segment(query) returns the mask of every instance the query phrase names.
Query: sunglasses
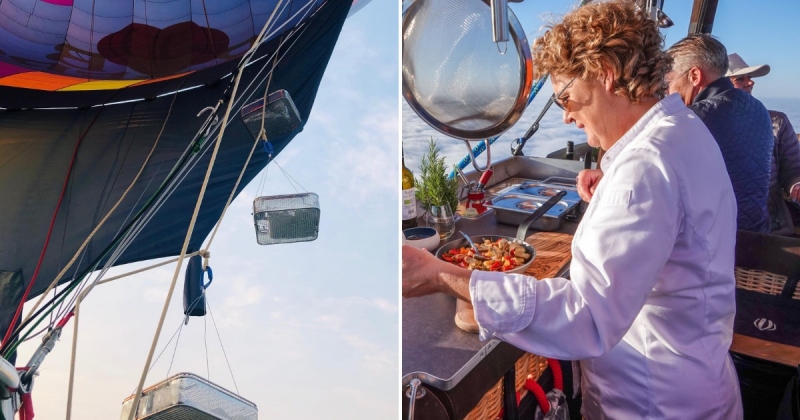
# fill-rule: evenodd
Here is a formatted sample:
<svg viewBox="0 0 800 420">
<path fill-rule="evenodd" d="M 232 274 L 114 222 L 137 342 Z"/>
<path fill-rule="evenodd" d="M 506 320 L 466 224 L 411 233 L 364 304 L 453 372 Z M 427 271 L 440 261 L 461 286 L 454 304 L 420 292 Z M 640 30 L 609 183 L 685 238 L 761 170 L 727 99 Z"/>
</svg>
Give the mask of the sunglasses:
<svg viewBox="0 0 800 420">
<path fill-rule="evenodd" d="M 575 76 L 571 81 L 564 86 L 558 94 L 554 93 L 551 97 L 551 101 L 562 110 L 566 111 L 566 107 L 569 101 L 569 98 L 563 99 L 562 98 L 564 91 L 573 83 L 577 76 Z"/>
</svg>

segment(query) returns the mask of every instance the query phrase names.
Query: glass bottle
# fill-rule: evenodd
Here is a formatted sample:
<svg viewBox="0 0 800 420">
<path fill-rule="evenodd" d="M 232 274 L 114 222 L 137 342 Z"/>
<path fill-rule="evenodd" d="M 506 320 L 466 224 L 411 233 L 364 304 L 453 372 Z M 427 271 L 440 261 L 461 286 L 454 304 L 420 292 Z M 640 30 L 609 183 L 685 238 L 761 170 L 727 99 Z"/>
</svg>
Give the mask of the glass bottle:
<svg viewBox="0 0 800 420">
<path fill-rule="evenodd" d="M 405 166 L 404 159 L 404 155 L 401 150 L 402 158 L 402 230 L 417 227 L 416 212 L 416 204 L 414 182 L 414 177 L 412 172 Z"/>
</svg>

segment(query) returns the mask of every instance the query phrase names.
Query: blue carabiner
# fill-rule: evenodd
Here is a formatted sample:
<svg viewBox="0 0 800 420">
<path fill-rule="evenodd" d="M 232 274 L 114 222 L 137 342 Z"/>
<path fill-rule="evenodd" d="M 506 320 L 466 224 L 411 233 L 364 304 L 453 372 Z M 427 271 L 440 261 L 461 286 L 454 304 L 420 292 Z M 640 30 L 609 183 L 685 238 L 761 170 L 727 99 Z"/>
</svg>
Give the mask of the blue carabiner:
<svg viewBox="0 0 800 420">
<path fill-rule="evenodd" d="M 208 272 L 208 276 L 209 278 L 208 282 L 203 286 L 203 289 L 205 289 L 209 287 L 213 280 L 213 272 L 210 266 L 207 266 L 205 270 L 206 271 Z"/>
</svg>

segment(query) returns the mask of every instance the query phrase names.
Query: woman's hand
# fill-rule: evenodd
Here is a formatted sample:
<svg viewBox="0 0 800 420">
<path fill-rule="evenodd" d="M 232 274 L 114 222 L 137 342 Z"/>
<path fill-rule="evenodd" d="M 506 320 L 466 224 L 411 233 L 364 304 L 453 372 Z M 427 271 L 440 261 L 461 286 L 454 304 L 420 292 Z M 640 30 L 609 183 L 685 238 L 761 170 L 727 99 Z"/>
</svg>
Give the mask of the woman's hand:
<svg viewBox="0 0 800 420">
<path fill-rule="evenodd" d="M 469 287 L 470 271 L 438 259 L 426 250 L 404 245 L 402 249 L 402 296 L 406 298 L 419 297 L 440 292 L 465 300 L 469 302 Z"/>
<path fill-rule="evenodd" d="M 585 202 L 590 202 L 594 194 L 596 188 L 603 176 L 602 170 L 592 169 L 587 169 L 579 172 L 576 182 L 578 193 Z"/>
</svg>

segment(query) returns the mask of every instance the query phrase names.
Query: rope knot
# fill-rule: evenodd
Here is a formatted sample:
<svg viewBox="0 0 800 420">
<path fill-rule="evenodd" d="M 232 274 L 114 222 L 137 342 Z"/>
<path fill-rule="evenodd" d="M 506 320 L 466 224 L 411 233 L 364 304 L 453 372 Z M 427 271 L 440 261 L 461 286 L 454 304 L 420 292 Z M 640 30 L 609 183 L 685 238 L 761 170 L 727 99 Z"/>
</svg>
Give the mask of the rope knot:
<svg viewBox="0 0 800 420">
<path fill-rule="evenodd" d="M 205 270 L 208 265 L 209 260 L 211 255 L 210 256 L 210 251 L 206 249 L 205 249 L 198 251 L 198 255 L 202 256 L 203 258 L 203 269 Z"/>
</svg>

